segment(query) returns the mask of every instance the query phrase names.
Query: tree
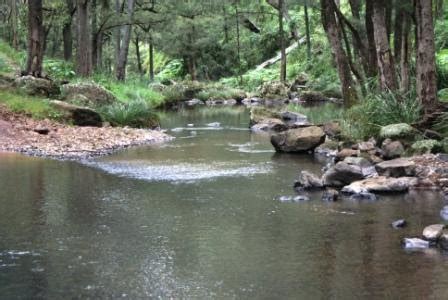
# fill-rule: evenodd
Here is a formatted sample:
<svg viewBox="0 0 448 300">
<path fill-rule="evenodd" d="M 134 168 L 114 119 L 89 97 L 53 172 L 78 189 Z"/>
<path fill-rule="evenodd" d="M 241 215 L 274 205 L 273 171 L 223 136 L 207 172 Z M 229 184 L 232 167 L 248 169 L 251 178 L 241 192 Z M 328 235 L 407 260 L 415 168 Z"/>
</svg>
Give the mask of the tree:
<svg viewBox="0 0 448 300">
<path fill-rule="evenodd" d="M 72 31 L 72 21 L 75 10 L 73 0 L 65 0 L 66 4 L 66 15 L 67 13 L 66 20 L 63 26 L 63 45 L 64 59 L 68 61 L 72 59 L 73 42 Z"/>
<path fill-rule="evenodd" d="M 44 50 L 45 39 L 43 23 L 43 13 L 42 0 L 35 0 L 33 1 L 28 1 L 28 36 L 27 59 L 26 68 L 24 73 L 37 77 L 42 77 L 42 69 Z"/>
<path fill-rule="evenodd" d="M 117 63 L 116 74 L 116 78 L 119 80 L 124 81 L 126 76 L 126 68 L 128 56 L 130 40 L 131 40 L 132 28 L 132 19 L 133 19 L 135 0 L 127 0 L 127 12 L 129 20 L 127 24 L 123 26 L 123 37 L 118 59 Z"/>
<path fill-rule="evenodd" d="M 278 3 L 279 8 L 278 9 L 279 26 L 280 44 L 281 53 L 280 74 L 280 81 L 284 83 L 285 81 L 286 83 L 286 71 L 287 63 L 286 58 L 285 41 L 283 23 L 283 17 L 285 8 L 284 5 L 284 0 L 279 0 Z"/>
<path fill-rule="evenodd" d="M 434 30 L 432 4 L 432 0 L 415 0 L 416 31 L 417 54 L 416 61 L 416 86 L 418 98 L 423 105 L 426 114 L 432 113 L 437 103 L 437 80 L 435 58 L 435 51 Z"/>
<path fill-rule="evenodd" d="M 91 75 L 92 71 L 91 46 L 90 32 L 88 24 L 89 24 L 89 0 L 77 0 L 76 4 L 77 22 L 77 52 L 76 69 L 77 73 L 81 76 L 87 76 Z"/>
</svg>

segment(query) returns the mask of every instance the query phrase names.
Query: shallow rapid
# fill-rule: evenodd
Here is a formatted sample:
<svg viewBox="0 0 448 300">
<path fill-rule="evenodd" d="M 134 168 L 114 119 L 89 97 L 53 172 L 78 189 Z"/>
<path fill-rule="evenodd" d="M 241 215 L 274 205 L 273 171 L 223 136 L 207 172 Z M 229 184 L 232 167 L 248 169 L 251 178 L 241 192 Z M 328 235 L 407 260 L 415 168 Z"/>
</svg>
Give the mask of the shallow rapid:
<svg viewBox="0 0 448 300">
<path fill-rule="evenodd" d="M 311 200 L 298 202 L 280 201 L 296 196 L 291 185 L 301 169 L 319 173 L 326 162 L 307 155 L 275 154 L 267 136 L 249 133 L 247 109 L 241 108 L 206 108 L 165 114 L 163 127 L 177 139 L 165 144 L 135 148 L 91 161 L 67 162 L 25 157 L 13 154 L 0 154 L 0 298 L 8 299 L 115 298 L 257 299 L 398 298 L 448 298 L 448 256 L 436 249 L 410 252 L 401 249 L 400 240 L 406 236 L 418 236 L 425 225 L 442 222 L 438 212 L 444 205 L 439 194 L 432 192 L 414 192 L 404 195 L 382 196 L 376 201 L 351 201 L 347 199 L 334 203 L 323 203 L 319 192 L 308 194 Z M 389 223 L 403 217 L 410 225 L 404 229 L 394 230 Z"/>
</svg>

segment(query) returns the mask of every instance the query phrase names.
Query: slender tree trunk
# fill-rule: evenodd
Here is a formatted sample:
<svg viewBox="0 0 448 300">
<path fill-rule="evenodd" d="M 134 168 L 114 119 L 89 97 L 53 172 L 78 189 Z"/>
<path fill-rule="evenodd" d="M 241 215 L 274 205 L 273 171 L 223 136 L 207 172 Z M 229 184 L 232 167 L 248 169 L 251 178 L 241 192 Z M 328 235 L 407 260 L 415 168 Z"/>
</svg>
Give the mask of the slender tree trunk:
<svg viewBox="0 0 448 300">
<path fill-rule="evenodd" d="M 417 42 L 416 76 L 417 95 L 424 108 L 426 114 L 431 113 L 437 104 L 437 82 L 435 58 L 434 26 L 433 22 L 432 0 L 415 0 L 415 7 Z"/>
<path fill-rule="evenodd" d="M 10 0 L 11 2 L 11 27 L 12 33 L 11 31 L 12 36 L 12 40 L 11 43 L 12 47 L 16 50 L 18 50 L 19 39 L 18 34 L 18 13 L 16 0 Z"/>
<path fill-rule="evenodd" d="M 139 75 L 142 75 L 143 73 L 143 71 L 141 59 L 140 47 L 139 46 L 140 40 L 138 35 L 136 34 L 134 41 L 135 50 L 136 52 L 137 62 L 137 66 Z"/>
<path fill-rule="evenodd" d="M 74 9 L 74 5 L 73 0 L 66 0 L 67 12 L 68 17 L 67 17 L 65 22 L 63 25 L 63 42 L 64 58 L 67 62 L 68 61 L 72 59 L 73 44 L 72 31 L 72 13 Z"/>
<path fill-rule="evenodd" d="M 399 7 L 396 7 L 395 13 L 394 34 L 394 58 L 395 62 L 399 62 L 400 61 L 402 42 L 401 40 L 403 35 L 402 33 L 404 24 L 404 16 L 406 12 L 403 11 L 403 9 L 399 9 Z"/>
<path fill-rule="evenodd" d="M 88 1 L 84 0 L 77 0 L 77 56 L 76 67 L 77 73 L 81 76 L 90 76 L 92 72 L 91 46 L 91 42 L 89 26 L 89 6 Z"/>
<path fill-rule="evenodd" d="M 310 26 L 308 10 L 308 0 L 305 0 L 304 8 L 305 20 L 306 37 L 307 51 L 307 58 L 309 62 L 311 59 L 311 45 Z"/>
<path fill-rule="evenodd" d="M 149 76 L 150 82 L 153 82 L 155 77 L 154 74 L 154 48 L 152 38 L 150 35 L 148 43 L 149 45 Z"/>
<path fill-rule="evenodd" d="M 436 5 L 436 17 L 439 19 L 443 19 L 444 13 L 444 0 L 437 0 Z"/>
<path fill-rule="evenodd" d="M 129 48 L 132 32 L 132 26 L 131 24 L 133 17 L 135 0 L 128 0 L 127 3 L 128 4 L 127 8 L 127 12 L 129 20 L 129 25 L 124 25 L 123 32 L 123 42 L 120 51 L 117 67 L 116 74 L 117 80 L 124 81 L 126 76 L 126 68 L 128 56 Z"/>
<path fill-rule="evenodd" d="M 92 69 L 97 69 L 97 58 L 98 52 L 97 54 L 98 39 L 97 20 L 97 1 L 95 0 L 90 0 L 91 6 L 91 33 L 92 31 L 91 37 L 92 35 L 91 44 Z"/>
<path fill-rule="evenodd" d="M 121 49 L 121 27 L 117 26 L 114 31 L 115 39 L 115 63 L 116 61 L 115 67 L 116 69 L 119 60 Z M 121 13 L 121 5 L 120 0 L 115 0 L 115 13 L 118 15 L 122 14 Z"/>
<path fill-rule="evenodd" d="M 28 1 L 28 36 L 27 59 L 25 74 L 37 77 L 42 77 L 42 68 L 44 49 L 44 40 L 43 15 L 42 0 L 35 0 L 33 1 Z"/>
<path fill-rule="evenodd" d="M 360 20 L 360 16 L 361 4 L 359 0 L 349 0 L 349 2 L 352 14 L 355 19 Z"/>
<path fill-rule="evenodd" d="M 379 75 L 380 85 L 383 90 L 391 90 L 393 91 L 397 89 L 397 82 L 396 78 L 395 69 L 392 52 L 389 45 L 387 28 L 386 21 L 386 9 L 385 0 L 375 0 L 374 3 L 373 19 L 374 27 L 374 37 L 376 46 L 377 56 Z"/>
<path fill-rule="evenodd" d="M 285 8 L 284 7 L 284 0 L 279 0 L 278 4 L 279 4 L 278 14 L 279 22 L 280 47 L 281 51 L 281 56 L 280 77 L 280 81 L 284 83 L 285 81 L 286 83 L 286 70 L 287 64 L 286 60 L 285 41 L 283 23 L 283 12 Z"/>
<path fill-rule="evenodd" d="M 237 43 L 237 58 L 238 72 L 240 86 L 242 83 L 242 79 L 241 60 L 241 48 L 240 31 L 239 12 L 239 0 L 235 0 L 234 4 L 236 23 Z"/>
<path fill-rule="evenodd" d="M 410 37 L 411 23 L 410 16 L 406 13 L 404 13 L 402 18 L 403 22 L 401 34 L 402 34 L 401 41 L 400 67 L 400 89 L 403 93 L 409 91 L 410 87 L 410 69 L 409 65 L 410 57 L 410 46 L 409 48 L 410 40 L 409 42 Z"/>
<path fill-rule="evenodd" d="M 367 77 L 375 77 L 378 71 L 377 64 L 377 55 L 376 50 L 374 29 L 373 18 L 373 0 L 366 0 L 365 23 L 367 40 L 368 50 L 367 48 L 368 54 L 368 62 L 366 72 Z"/>
<path fill-rule="evenodd" d="M 96 39 L 96 66 L 97 70 L 102 70 L 103 66 L 103 41 L 104 33 L 101 31 L 100 30 L 97 34 Z"/>
<path fill-rule="evenodd" d="M 336 21 L 335 12 L 333 8 L 334 3 L 330 2 L 334 0 L 321 0 L 322 19 L 322 23 L 327 35 L 335 59 L 338 72 L 341 83 L 342 92 L 344 99 L 344 105 L 349 108 L 357 102 L 357 96 L 355 86 L 352 77 L 349 62 L 341 40 L 341 34 L 339 26 Z"/>
</svg>

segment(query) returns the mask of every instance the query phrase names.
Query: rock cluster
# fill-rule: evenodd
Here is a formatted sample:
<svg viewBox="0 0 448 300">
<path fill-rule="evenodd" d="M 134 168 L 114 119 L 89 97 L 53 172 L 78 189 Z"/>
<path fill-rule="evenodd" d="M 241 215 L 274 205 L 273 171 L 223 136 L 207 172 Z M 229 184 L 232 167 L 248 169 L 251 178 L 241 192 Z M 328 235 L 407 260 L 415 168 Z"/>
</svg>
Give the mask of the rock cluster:
<svg viewBox="0 0 448 300">
<path fill-rule="evenodd" d="M 402 244 L 405 249 L 425 249 L 434 246 L 438 246 L 444 250 L 448 250 L 448 233 L 447 226 L 443 224 L 433 224 L 424 228 L 421 238 L 404 238 Z"/>
</svg>

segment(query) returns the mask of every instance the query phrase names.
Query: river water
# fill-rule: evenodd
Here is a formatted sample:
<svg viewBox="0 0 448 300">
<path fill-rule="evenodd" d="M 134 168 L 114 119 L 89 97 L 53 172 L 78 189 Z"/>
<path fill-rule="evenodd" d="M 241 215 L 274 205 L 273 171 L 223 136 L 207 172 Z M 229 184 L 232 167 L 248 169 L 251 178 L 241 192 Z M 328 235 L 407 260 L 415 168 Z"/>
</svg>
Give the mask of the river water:
<svg viewBox="0 0 448 300">
<path fill-rule="evenodd" d="M 414 252 L 405 251 L 400 246 L 401 237 L 419 235 L 425 225 L 440 223 L 439 211 L 444 205 L 439 194 L 416 192 L 401 196 L 381 197 L 376 202 L 358 202 L 345 199 L 336 203 L 323 203 L 318 192 L 310 194 L 311 201 L 298 203 L 281 202 L 278 197 L 294 195 L 292 184 L 299 171 L 304 169 L 319 173 L 325 163 L 307 155 L 274 154 L 267 136 L 251 134 L 248 130 L 248 113 L 243 108 L 231 109 L 184 110 L 177 114 L 166 113 L 163 124 L 176 139 L 168 144 L 136 148 L 84 163 L 57 161 L 0 153 L 0 299 L 15 299 L 125 298 L 134 299 L 323 299 L 332 298 L 347 299 L 372 298 L 405 299 L 448 298 L 448 256 L 437 249 Z M 402 230 L 393 230 L 389 223 L 398 218 L 406 218 L 410 225 Z"/>
</svg>

